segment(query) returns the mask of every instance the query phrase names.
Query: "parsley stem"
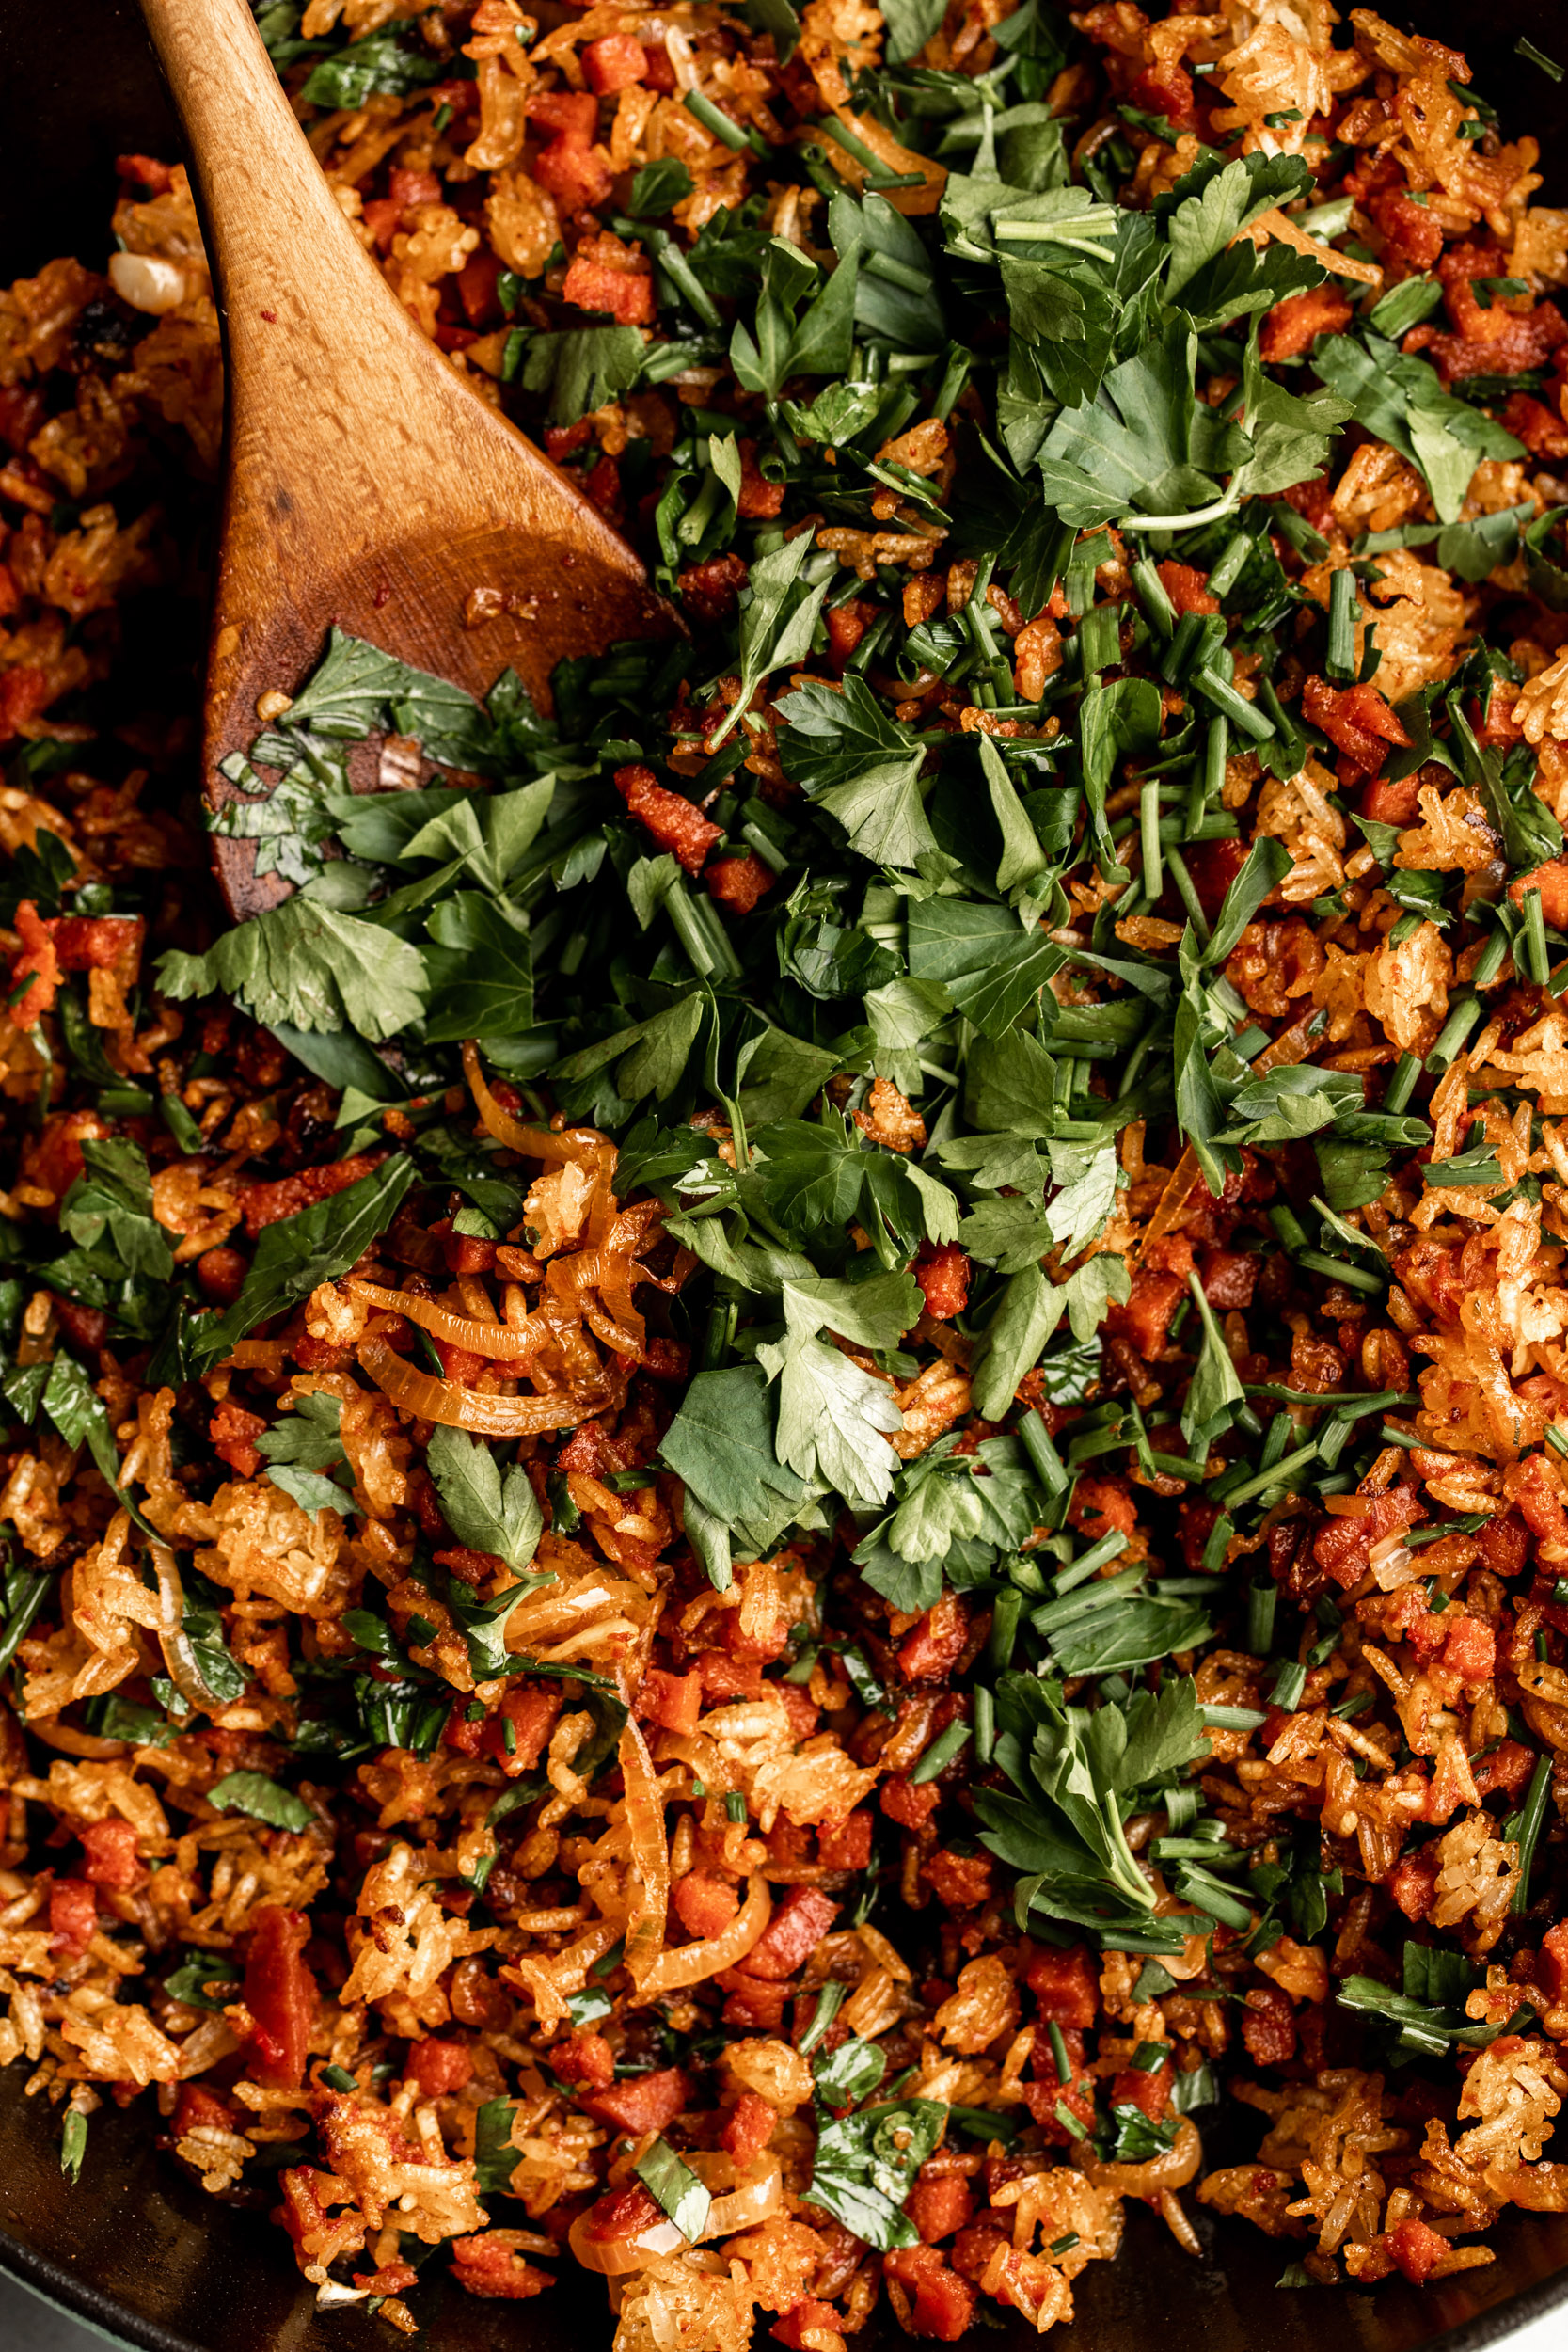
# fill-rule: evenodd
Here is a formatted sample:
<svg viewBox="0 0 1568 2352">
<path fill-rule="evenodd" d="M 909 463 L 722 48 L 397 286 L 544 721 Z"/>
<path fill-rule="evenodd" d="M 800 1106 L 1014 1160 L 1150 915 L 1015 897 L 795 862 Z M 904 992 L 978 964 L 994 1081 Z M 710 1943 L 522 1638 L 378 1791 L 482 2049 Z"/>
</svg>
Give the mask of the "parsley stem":
<svg viewBox="0 0 1568 2352">
<path fill-rule="evenodd" d="M 1359 1267 L 1318 1250 L 1309 1248 L 1295 1253 L 1295 1262 L 1300 1267 L 1336 1281 L 1343 1287 L 1379 1295 L 1386 1287 L 1386 1275 Z"/>
<path fill-rule="evenodd" d="M 1151 905 L 1158 899 L 1163 884 L 1162 855 L 1160 829 L 1159 787 L 1151 779 L 1143 783 L 1140 793 L 1140 811 L 1143 861 L 1143 885 Z"/>
<path fill-rule="evenodd" d="M 1166 844 L 1164 850 L 1165 859 L 1200 947 L 1207 947 L 1210 938 L 1210 928 L 1183 857 L 1174 845 Z"/>
<path fill-rule="evenodd" d="M 654 253 L 656 261 L 702 324 L 716 330 L 721 324 L 721 315 L 711 296 L 697 278 L 685 255 L 667 230 L 650 224 L 639 224 L 637 232 Z"/>
<path fill-rule="evenodd" d="M 942 379 L 932 405 L 932 414 L 944 422 L 963 390 L 974 360 L 974 355 L 963 346 L 954 346 L 949 353 Z"/>
<path fill-rule="evenodd" d="M 1423 1066 L 1420 1057 L 1405 1050 L 1402 1053 L 1391 1075 L 1384 1097 L 1384 1110 L 1391 1114 L 1401 1114 L 1406 1109 Z"/>
<path fill-rule="evenodd" d="M 872 248 L 863 252 L 861 266 L 864 273 L 918 294 L 928 292 L 931 282 L 929 274 L 878 249 Z"/>
<path fill-rule="evenodd" d="M 1131 512 L 1119 518 L 1121 529 L 1139 531 L 1195 529 L 1220 519 L 1236 510 L 1242 495 L 1239 484 L 1233 482 L 1222 496 L 1207 506 L 1187 513 L 1159 516 L 1148 516 Z"/>
<path fill-rule="evenodd" d="M 1550 1756 L 1543 1756 L 1536 1764 L 1519 1820 L 1518 1837 L 1518 1880 L 1509 1907 L 1515 1915 L 1527 1912 L 1528 1905 L 1528 1883 L 1534 1852 L 1543 1826 L 1551 1780 L 1552 1765 Z"/>
<path fill-rule="evenodd" d="M 910 1772 L 911 1785 L 920 1785 L 933 1780 L 958 1754 L 973 1736 L 968 1723 L 958 1722 L 948 1724 L 929 1745 Z"/>
</svg>

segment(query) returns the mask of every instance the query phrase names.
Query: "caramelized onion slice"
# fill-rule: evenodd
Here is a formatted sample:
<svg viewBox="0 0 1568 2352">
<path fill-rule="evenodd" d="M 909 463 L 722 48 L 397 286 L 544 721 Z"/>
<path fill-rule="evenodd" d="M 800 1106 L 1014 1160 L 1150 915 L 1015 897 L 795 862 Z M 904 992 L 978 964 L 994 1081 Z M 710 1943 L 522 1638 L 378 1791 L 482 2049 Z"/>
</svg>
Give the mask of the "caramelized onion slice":
<svg viewBox="0 0 1568 2352">
<path fill-rule="evenodd" d="M 736 1916 L 721 1934 L 663 1952 L 643 1976 L 637 1994 L 641 2003 L 656 1999 L 674 1990 L 686 1988 L 737 1964 L 755 1946 L 767 1927 L 772 1902 L 767 1883 L 759 1874 L 750 1879 L 746 1898 Z"/>
<path fill-rule="evenodd" d="M 1087 2142 L 1075 2142 L 1071 2157 L 1075 2165 L 1092 2183 L 1124 2197 L 1142 2198 L 1156 2197 L 1164 2190 L 1173 2190 L 1186 2185 L 1196 2176 L 1203 2158 L 1198 2132 L 1188 2117 L 1181 2118 L 1173 2146 L 1160 2155 L 1140 2163 L 1101 2161 Z"/>
<path fill-rule="evenodd" d="M 483 1124 L 494 1139 L 521 1155 L 557 1165 L 576 1162 L 607 1174 L 615 1162 L 615 1148 L 594 1129 L 565 1129 L 558 1131 L 520 1123 L 497 1101 L 484 1077 L 475 1043 L 469 1040 L 462 1048 L 465 1073 Z"/>
<path fill-rule="evenodd" d="M 590 2234 L 586 2227 L 590 2215 L 584 2212 L 572 2221 L 567 2241 L 576 2259 L 584 2268 L 613 2279 L 645 2267 L 655 2257 L 678 2251 L 689 2243 L 674 2222 L 662 2218 L 631 2238 L 598 2239 Z"/>
<path fill-rule="evenodd" d="M 482 1395 L 453 1381 L 424 1373 L 399 1356 L 384 1339 L 372 1336 L 362 1342 L 357 1351 L 360 1366 L 395 1406 L 414 1416 L 479 1435 L 505 1438 L 573 1427 L 603 1406 L 604 1397 L 596 1391 L 579 1391 L 525 1398 Z"/>
<path fill-rule="evenodd" d="M 539 1318 L 531 1318 L 521 1327 L 499 1323 L 489 1323 L 457 1313 L 436 1302 L 356 1278 L 345 1285 L 352 1295 L 382 1310 L 396 1312 L 445 1343 L 487 1359 L 510 1361 L 523 1359 L 546 1344 L 551 1335 Z"/>
<path fill-rule="evenodd" d="M 624 1804 L 630 1853 L 627 1891 L 625 1962 L 634 1984 L 640 1987 L 660 1958 L 665 1936 L 670 1888 L 670 1868 L 661 1797 L 644 1738 L 634 1717 L 628 1719 L 620 1738 L 619 1757 L 625 1792 Z"/>
<path fill-rule="evenodd" d="M 768 2221 L 784 2209 L 783 2172 L 775 2161 L 759 2179 L 750 2182 L 729 2193 L 713 2199 L 703 2239 L 726 2237 Z"/>
</svg>

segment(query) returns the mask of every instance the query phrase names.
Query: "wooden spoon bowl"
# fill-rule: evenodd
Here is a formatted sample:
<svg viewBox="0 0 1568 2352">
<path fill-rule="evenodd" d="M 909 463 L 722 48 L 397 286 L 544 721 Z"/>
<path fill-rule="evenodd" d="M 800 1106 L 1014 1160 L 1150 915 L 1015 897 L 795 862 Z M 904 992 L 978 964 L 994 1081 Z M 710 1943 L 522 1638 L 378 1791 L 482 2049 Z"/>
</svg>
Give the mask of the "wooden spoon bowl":
<svg viewBox="0 0 1568 2352">
<path fill-rule="evenodd" d="M 227 469 L 203 726 L 203 785 L 214 810 L 234 796 L 218 765 L 254 739 L 263 694 L 295 691 L 321 656 L 332 624 L 481 696 L 510 665 L 546 711 L 556 661 L 679 628 L 635 555 L 558 469 L 466 384 L 416 326 L 356 237 L 299 127 L 245 0 L 142 0 L 143 13 L 186 134 L 224 326 L 228 405 Z M 288 895 L 277 876 L 256 877 L 254 842 L 215 837 L 218 882 L 237 920 Z M 494 617 L 466 627 L 475 589 Z"/>
</svg>

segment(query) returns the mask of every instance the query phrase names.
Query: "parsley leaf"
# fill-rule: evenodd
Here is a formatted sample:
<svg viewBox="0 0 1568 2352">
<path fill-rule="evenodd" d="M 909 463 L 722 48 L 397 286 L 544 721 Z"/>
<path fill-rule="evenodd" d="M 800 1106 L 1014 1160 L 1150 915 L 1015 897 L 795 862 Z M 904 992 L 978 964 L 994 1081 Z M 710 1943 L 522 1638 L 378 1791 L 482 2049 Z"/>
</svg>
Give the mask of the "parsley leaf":
<svg viewBox="0 0 1568 2352">
<path fill-rule="evenodd" d="M 220 1812 L 239 1811 L 270 1825 L 298 1834 L 309 1827 L 315 1817 L 305 1800 L 259 1772 L 238 1771 L 225 1775 L 208 1792 L 208 1801 Z"/>
<path fill-rule="evenodd" d="M 388 1157 L 372 1173 L 342 1190 L 265 1228 L 239 1296 L 224 1315 L 198 1325 L 189 1344 L 193 1364 L 201 1368 L 215 1362 L 260 1323 L 286 1310 L 319 1285 L 348 1271 L 390 1222 L 416 1178 L 415 1162 L 405 1155 Z"/>
<path fill-rule="evenodd" d="M 305 1031 L 353 1029 L 372 1041 L 383 1041 L 420 1020 L 428 977 L 419 950 L 386 930 L 300 894 L 224 933 L 204 955 L 170 949 L 159 959 L 158 982 L 165 994 L 177 1000 L 219 993 L 232 995 L 261 1025 L 288 1024 Z"/>
<path fill-rule="evenodd" d="M 513 1570 L 520 1573 L 533 1557 L 543 1527 L 543 1513 L 525 1468 L 516 1464 L 503 1476 L 489 1443 L 456 1428 L 437 1427 L 432 1432 L 425 1455 L 439 1496 L 442 1511 L 460 1545 L 499 1557 Z"/>
</svg>

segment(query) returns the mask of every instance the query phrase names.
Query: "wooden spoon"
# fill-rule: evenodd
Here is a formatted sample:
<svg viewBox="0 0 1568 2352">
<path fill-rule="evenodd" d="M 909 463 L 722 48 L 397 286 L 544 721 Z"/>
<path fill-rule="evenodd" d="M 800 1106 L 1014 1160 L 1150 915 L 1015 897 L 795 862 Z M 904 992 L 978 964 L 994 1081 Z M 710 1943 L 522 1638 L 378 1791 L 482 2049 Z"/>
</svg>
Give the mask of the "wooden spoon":
<svg viewBox="0 0 1568 2352">
<path fill-rule="evenodd" d="M 254 739 L 261 695 L 298 691 L 334 624 L 480 695 L 511 664 L 543 709 L 556 661 L 679 627 L 637 558 L 576 487 L 462 380 L 418 328 L 356 238 L 299 127 L 245 0 L 141 0 L 144 16 L 185 131 L 222 314 L 228 373 L 227 474 L 206 695 L 202 763 L 211 806 L 235 797 L 217 763 Z M 256 877 L 253 842 L 214 838 L 218 881 L 237 919 L 288 895 L 276 876 Z M 474 590 L 491 590 L 498 615 L 478 628 L 464 625 Z"/>
</svg>

